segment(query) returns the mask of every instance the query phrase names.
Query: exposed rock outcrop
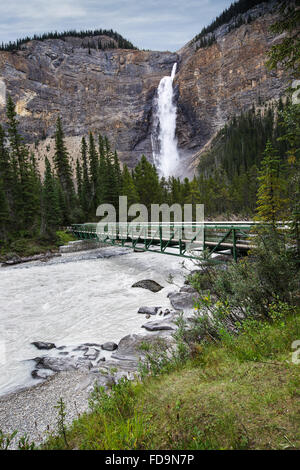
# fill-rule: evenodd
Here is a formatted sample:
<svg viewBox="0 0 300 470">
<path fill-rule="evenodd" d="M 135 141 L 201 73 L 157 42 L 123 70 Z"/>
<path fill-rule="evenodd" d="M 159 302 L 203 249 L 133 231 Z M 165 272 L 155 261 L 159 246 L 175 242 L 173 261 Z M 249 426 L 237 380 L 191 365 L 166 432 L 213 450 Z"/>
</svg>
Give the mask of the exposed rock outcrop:
<svg viewBox="0 0 300 470">
<path fill-rule="evenodd" d="M 132 287 L 137 288 L 142 288 L 147 289 L 153 292 L 158 292 L 163 288 L 160 284 L 155 281 L 147 279 L 146 280 L 142 280 L 138 281 L 132 285 Z M 148 311 L 147 313 L 149 313 Z"/>
<path fill-rule="evenodd" d="M 178 62 L 178 71 L 174 81 L 177 99 L 177 136 L 181 154 L 187 158 L 187 166 L 197 162 L 202 150 L 230 117 L 251 107 L 253 103 L 277 99 L 287 87 L 288 81 L 282 70 L 269 72 L 265 67 L 266 53 L 277 38 L 269 32 L 269 27 L 276 20 L 275 1 L 261 4 L 250 11 L 255 20 L 229 32 L 226 24 L 216 30 L 217 41 L 210 47 L 195 49 L 196 44 L 190 42 L 177 53 L 115 49 L 103 51 L 82 47 L 82 39 L 72 38 L 29 42 L 16 52 L 0 52 L 0 121 L 4 120 L 6 92 L 10 93 L 15 101 L 22 132 L 29 142 L 41 141 L 37 148 L 42 168 L 45 153 L 51 159 L 53 155 L 53 139 L 56 117 L 61 114 L 67 139 L 67 143 L 74 165 L 79 151 L 81 137 L 91 130 L 108 136 L 112 144 L 118 151 L 122 161 L 133 168 L 143 153 L 152 159 L 151 135 L 153 98 L 161 77 L 170 74 L 174 62 Z"/>
</svg>

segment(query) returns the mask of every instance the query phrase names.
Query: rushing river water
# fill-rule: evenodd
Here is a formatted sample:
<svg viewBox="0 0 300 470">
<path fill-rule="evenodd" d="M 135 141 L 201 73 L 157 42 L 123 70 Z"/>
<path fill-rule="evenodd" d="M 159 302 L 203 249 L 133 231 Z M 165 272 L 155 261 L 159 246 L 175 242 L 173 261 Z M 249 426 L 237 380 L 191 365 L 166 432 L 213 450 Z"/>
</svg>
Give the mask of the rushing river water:
<svg viewBox="0 0 300 470">
<path fill-rule="evenodd" d="M 176 257 L 150 253 L 134 253 L 125 249 L 104 248 L 85 252 L 66 254 L 59 258 L 54 258 L 47 263 L 37 262 L 0 269 L 0 395 L 37 382 L 31 378 L 32 362 L 27 360 L 42 354 L 30 343 L 34 341 L 45 341 L 54 342 L 56 346 L 67 345 L 76 345 L 86 342 L 101 343 L 105 341 L 119 341 L 124 335 L 135 332 L 144 332 L 140 328 L 145 321 L 145 316 L 136 313 L 141 305 L 152 306 L 170 307 L 167 293 L 175 288 L 167 282 L 168 275 L 172 274 L 176 283 L 182 284 L 184 272 L 181 266 L 182 260 Z M 144 279 L 152 279 L 166 287 L 157 293 L 139 288 L 131 288 L 132 283 Z M 104 257 L 113 253 L 120 255 Z"/>
</svg>

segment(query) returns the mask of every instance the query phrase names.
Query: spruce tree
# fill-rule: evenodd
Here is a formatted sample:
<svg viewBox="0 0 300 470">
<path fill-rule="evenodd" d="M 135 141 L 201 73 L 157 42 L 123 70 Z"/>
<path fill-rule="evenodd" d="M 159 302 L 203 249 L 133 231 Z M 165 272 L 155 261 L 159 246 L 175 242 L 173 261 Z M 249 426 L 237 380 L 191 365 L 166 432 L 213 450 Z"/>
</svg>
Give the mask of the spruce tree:
<svg viewBox="0 0 300 470">
<path fill-rule="evenodd" d="M 149 211 L 152 203 L 160 203 L 160 189 L 159 178 L 155 166 L 148 162 L 144 154 L 140 161 L 136 167 L 133 174 L 134 180 L 135 185 L 139 196 L 140 203 L 145 204 Z"/>
<path fill-rule="evenodd" d="M 59 116 L 56 123 L 55 143 L 55 147 L 54 162 L 57 176 L 59 180 L 65 203 L 64 202 L 65 207 L 63 224 L 69 224 L 72 220 L 72 213 L 74 202 L 74 186 L 72 176 L 72 170 L 67 150 L 64 139 L 64 136 L 61 119 Z"/>
<path fill-rule="evenodd" d="M 125 163 L 123 167 L 122 178 L 122 190 L 121 195 L 127 196 L 127 200 L 128 206 L 139 202 L 138 194 L 136 189 L 135 186 L 131 173 L 130 173 L 126 164 Z"/>
<path fill-rule="evenodd" d="M 98 152 L 97 154 L 94 138 L 91 131 L 89 134 L 89 145 L 88 150 L 89 164 L 90 176 L 92 196 L 93 203 L 92 205 L 94 213 L 98 205 L 99 195 L 99 163 Z"/>
<path fill-rule="evenodd" d="M 91 189 L 89 175 L 87 159 L 87 146 L 85 138 L 83 136 L 81 143 L 81 150 L 82 172 L 82 186 L 81 205 L 83 212 L 87 215 L 88 214 L 91 202 Z"/>
<path fill-rule="evenodd" d="M 281 168 L 280 158 L 277 154 L 277 152 L 270 141 L 268 141 L 264 152 L 264 156 L 258 178 L 259 184 L 257 195 L 257 219 L 266 222 L 270 222 L 275 227 L 277 221 L 279 221 L 284 216 L 287 204 L 287 199 L 285 198 L 286 192 L 286 188 L 285 181 L 280 172 Z"/>
<path fill-rule="evenodd" d="M 45 172 L 43 185 L 42 192 L 42 212 L 41 233 L 44 235 L 48 235 L 54 238 L 55 231 L 59 226 L 61 222 L 61 213 L 59 205 L 59 200 L 56 183 L 51 168 L 48 158 L 46 156 L 45 161 Z"/>
<path fill-rule="evenodd" d="M 13 199 L 14 197 L 14 209 L 17 221 L 17 228 L 27 229 L 32 234 L 37 231 L 40 215 L 40 190 L 39 179 L 35 165 L 30 157 L 28 148 L 23 142 L 21 135 L 19 134 L 17 117 L 14 104 L 11 97 L 8 95 L 7 106 L 7 119 L 8 135 L 10 156 L 12 164 L 12 173 L 15 185 Z"/>
</svg>

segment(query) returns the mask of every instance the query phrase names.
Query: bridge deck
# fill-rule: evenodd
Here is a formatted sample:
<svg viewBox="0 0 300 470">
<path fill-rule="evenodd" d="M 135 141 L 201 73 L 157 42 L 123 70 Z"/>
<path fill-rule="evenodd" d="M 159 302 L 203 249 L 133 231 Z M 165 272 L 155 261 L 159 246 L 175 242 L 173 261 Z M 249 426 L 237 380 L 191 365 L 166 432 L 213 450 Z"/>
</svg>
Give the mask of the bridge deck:
<svg viewBox="0 0 300 470">
<path fill-rule="evenodd" d="M 153 251 L 165 254 L 178 256 L 186 258 L 199 258 L 199 252 L 206 250 L 208 257 L 215 253 L 223 252 L 228 249 L 236 261 L 239 254 L 247 253 L 254 246 L 251 242 L 252 235 L 250 230 L 258 223 L 253 221 L 227 222 L 214 222 L 206 221 L 202 223 L 184 223 L 136 224 L 110 224 L 110 226 L 94 223 L 78 224 L 72 226 L 72 231 L 75 236 L 80 239 L 91 240 L 97 240 L 112 245 L 127 246 L 144 251 Z"/>
</svg>

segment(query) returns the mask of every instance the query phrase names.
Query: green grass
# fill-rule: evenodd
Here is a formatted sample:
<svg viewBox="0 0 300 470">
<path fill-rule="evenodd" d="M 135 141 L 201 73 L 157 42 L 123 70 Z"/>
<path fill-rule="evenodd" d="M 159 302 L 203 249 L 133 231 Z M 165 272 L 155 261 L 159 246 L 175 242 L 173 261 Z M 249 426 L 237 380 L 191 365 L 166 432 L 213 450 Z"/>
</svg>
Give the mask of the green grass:
<svg viewBox="0 0 300 470">
<path fill-rule="evenodd" d="M 217 344 L 199 344 L 188 361 L 159 376 L 146 378 L 142 383 L 126 381 L 112 388 L 109 396 L 100 390 L 94 392 L 91 413 L 82 415 L 66 432 L 67 446 L 61 436 L 51 436 L 43 448 L 50 449 L 76 448 L 81 449 L 233 449 L 300 449 L 299 423 L 300 366 L 291 362 L 291 343 L 300 337 L 299 328 L 300 316 L 295 314 L 270 324 L 248 326 L 239 337 L 225 337 Z"/>
</svg>

